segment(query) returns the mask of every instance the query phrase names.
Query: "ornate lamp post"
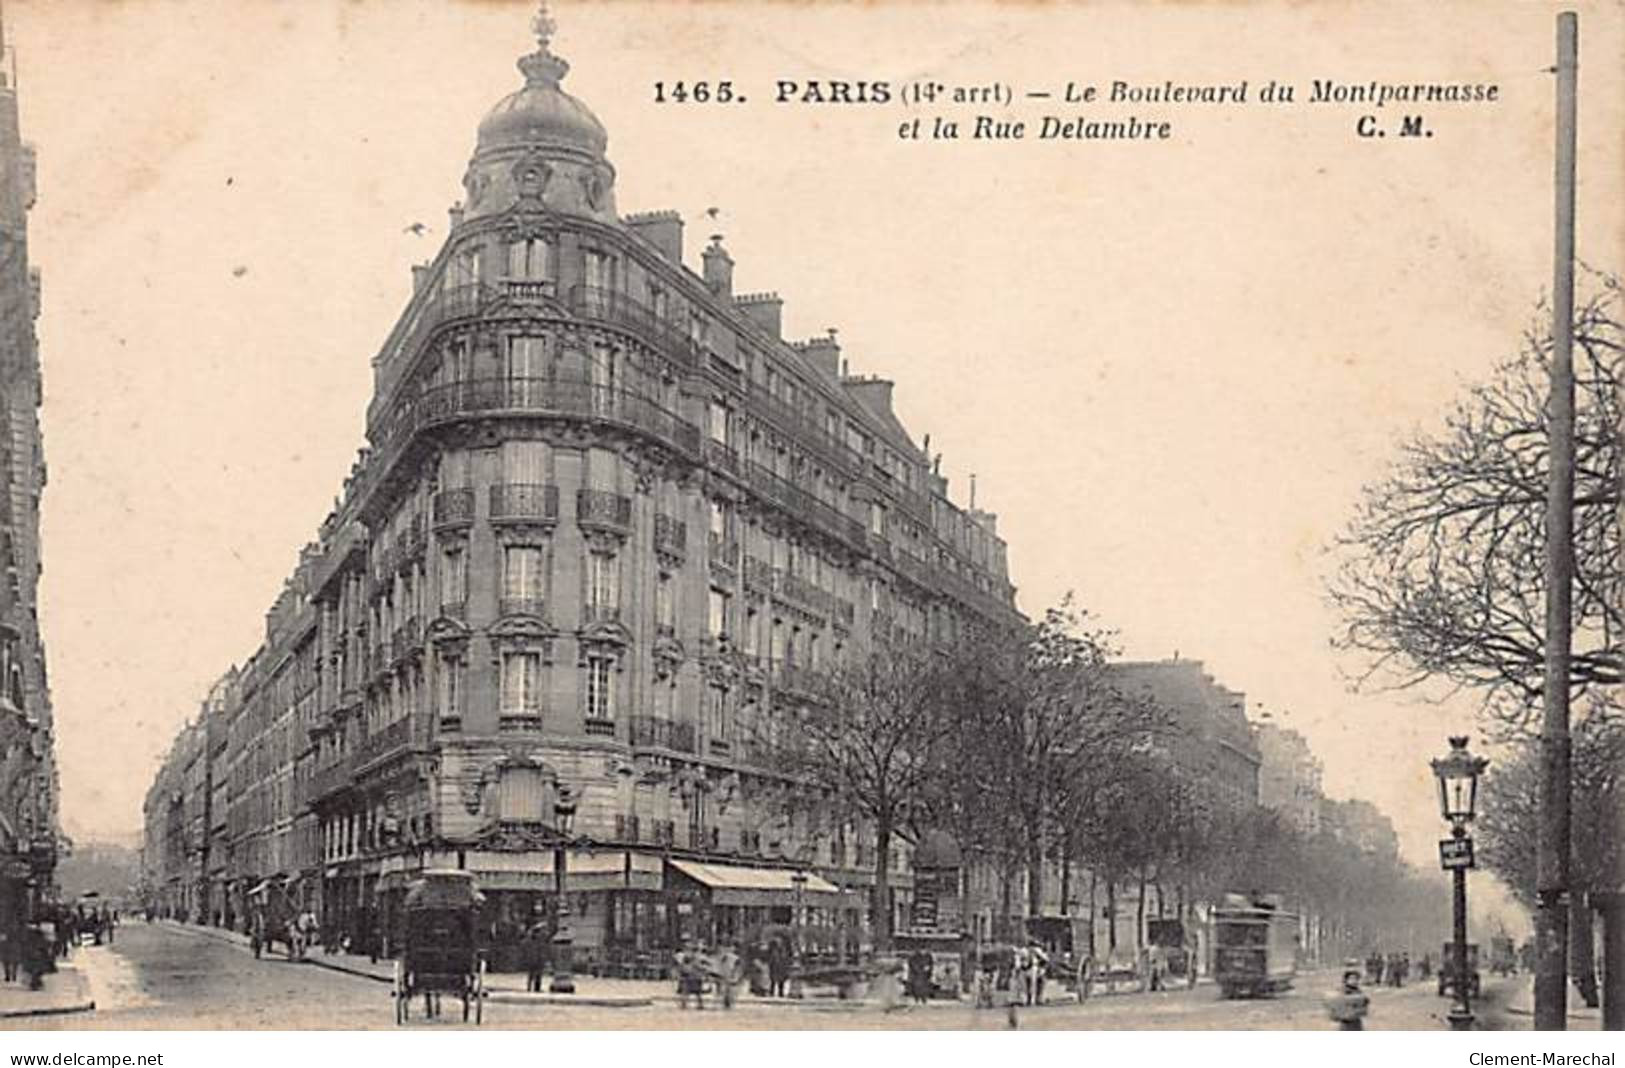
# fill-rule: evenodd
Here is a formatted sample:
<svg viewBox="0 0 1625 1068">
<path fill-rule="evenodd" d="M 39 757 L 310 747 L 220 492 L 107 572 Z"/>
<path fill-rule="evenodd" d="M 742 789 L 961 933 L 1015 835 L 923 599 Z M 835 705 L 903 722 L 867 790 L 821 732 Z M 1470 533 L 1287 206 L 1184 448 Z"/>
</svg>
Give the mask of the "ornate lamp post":
<svg viewBox="0 0 1625 1068">
<path fill-rule="evenodd" d="M 549 988 L 552 993 L 574 994 L 575 990 L 573 978 L 573 950 L 566 882 L 567 848 L 572 838 L 572 829 L 576 808 L 574 797 L 567 786 L 561 784 L 557 786 L 554 808 L 556 834 L 553 860 L 554 866 L 557 926 L 553 939 L 554 972 Z"/>
<path fill-rule="evenodd" d="M 1456 1003 L 1447 1017 L 1453 1030 L 1469 1030 L 1472 1024 L 1466 937 L 1466 871 L 1474 865 L 1472 840 L 1467 833 L 1467 826 L 1475 816 L 1477 783 L 1489 762 L 1468 752 L 1466 735 L 1449 738 L 1451 750 L 1446 756 L 1430 762 L 1438 783 L 1441 814 L 1451 825 L 1452 838 L 1440 842 L 1441 866 L 1453 872 L 1454 980 Z"/>
</svg>

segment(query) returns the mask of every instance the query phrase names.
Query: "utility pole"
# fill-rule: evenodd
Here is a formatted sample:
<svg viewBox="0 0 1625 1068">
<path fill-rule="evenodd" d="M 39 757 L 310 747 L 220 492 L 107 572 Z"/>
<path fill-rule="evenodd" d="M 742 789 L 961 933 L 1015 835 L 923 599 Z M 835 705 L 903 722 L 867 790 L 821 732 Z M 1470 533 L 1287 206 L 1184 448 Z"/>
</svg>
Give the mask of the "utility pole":
<svg viewBox="0 0 1625 1068">
<path fill-rule="evenodd" d="M 1570 690 L 1573 487 L 1574 472 L 1573 279 L 1575 218 L 1577 17 L 1573 11 L 1557 15 L 1555 218 L 1555 251 L 1552 307 L 1553 321 L 1548 413 L 1549 467 L 1546 519 L 1546 615 L 1542 755 L 1543 759 L 1536 912 L 1535 1028 L 1542 1031 L 1566 1029 L 1569 880 L 1571 837 L 1570 808 Z"/>
</svg>

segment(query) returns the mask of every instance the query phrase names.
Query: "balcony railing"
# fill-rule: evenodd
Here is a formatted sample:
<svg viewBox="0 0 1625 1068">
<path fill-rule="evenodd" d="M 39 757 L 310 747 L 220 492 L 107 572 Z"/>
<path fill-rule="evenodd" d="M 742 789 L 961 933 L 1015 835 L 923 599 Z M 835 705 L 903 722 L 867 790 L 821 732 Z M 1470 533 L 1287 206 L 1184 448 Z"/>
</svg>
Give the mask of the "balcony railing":
<svg viewBox="0 0 1625 1068">
<path fill-rule="evenodd" d="M 621 606 L 617 604 L 587 603 L 582 606 L 582 620 L 585 625 L 616 623 L 621 619 Z"/>
<path fill-rule="evenodd" d="M 624 533 L 631 528 L 631 498 L 612 492 L 590 489 L 580 489 L 577 493 L 577 522 L 584 527 L 598 527 Z"/>
<path fill-rule="evenodd" d="M 353 779 L 355 763 L 352 756 L 344 756 L 334 763 L 319 769 L 312 775 L 308 788 L 308 796 L 311 801 L 318 801 L 339 790 L 348 786 Z"/>
<path fill-rule="evenodd" d="M 863 527 L 853 519 L 760 464 L 746 461 L 744 468 L 747 480 L 753 490 L 792 515 L 811 522 L 845 541 L 854 548 L 862 550 L 866 544 Z"/>
<path fill-rule="evenodd" d="M 505 595 L 499 598 L 499 611 L 502 616 L 523 615 L 538 617 L 543 617 L 545 613 L 545 600 L 539 596 L 516 595 L 510 596 Z"/>
<path fill-rule="evenodd" d="M 555 291 L 555 283 L 550 280 L 524 279 L 507 279 L 502 284 L 502 290 L 510 300 L 518 302 L 536 302 L 552 298 Z"/>
<path fill-rule="evenodd" d="M 656 551 L 682 557 L 686 548 L 686 523 L 664 514 L 656 514 L 654 524 L 654 544 Z"/>
<path fill-rule="evenodd" d="M 582 317 L 597 320 L 628 331 L 688 367 L 696 366 L 697 353 L 685 327 L 675 322 L 661 318 L 651 309 L 624 293 L 599 287 L 580 285 L 570 290 L 569 307 L 572 312 Z"/>
<path fill-rule="evenodd" d="M 475 503 L 474 491 L 469 488 L 455 488 L 438 491 L 432 498 L 432 518 L 436 527 L 458 525 L 471 523 L 474 517 Z"/>
<path fill-rule="evenodd" d="M 749 399 L 752 410 L 760 413 L 809 448 L 817 456 L 849 478 L 862 470 L 863 456 L 848 444 L 833 436 L 822 426 L 810 419 L 807 414 L 774 395 L 759 383 L 752 382 Z"/>
<path fill-rule="evenodd" d="M 602 737 L 614 737 L 616 732 L 616 726 L 614 718 L 587 717 L 584 722 L 584 733 L 589 736 Z"/>
<path fill-rule="evenodd" d="M 739 552 L 739 543 L 735 540 L 726 538 L 713 532 L 708 532 L 708 554 L 711 565 L 732 570 L 738 568 Z"/>
<path fill-rule="evenodd" d="M 390 448 L 424 428 L 477 416 L 502 415 L 536 415 L 610 422 L 634 429 L 662 441 L 688 457 L 699 457 L 700 430 L 642 394 L 584 380 L 573 379 L 509 377 L 465 380 L 426 387 L 419 395 L 398 397 L 390 414 L 369 429 L 369 436 L 380 451 Z"/>
<path fill-rule="evenodd" d="M 490 519 L 494 523 L 522 522 L 541 523 L 557 522 L 559 509 L 559 490 L 555 484 L 505 483 L 491 486 L 489 490 Z"/>
<path fill-rule="evenodd" d="M 686 753 L 696 752 L 693 724 L 688 722 L 674 721 L 644 715 L 633 717 L 630 723 L 631 744 L 635 747 L 651 747 Z"/>
<path fill-rule="evenodd" d="M 706 462 L 737 477 L 741 477 L 741 461 L 737 452 L 726 444 L 707 437 L 703 443 L 703 451 Z"/>
<path fill-rule="evenodd" d="M 407 716 L 394 721 L 379 731 L 367 736 L 358 747 L 355 756 L 357 767 L 362 766 L 377 760 L 410 744 L 411 738 L 411 719 Z"/>
<path fill-rule="evenodd" d="M 751 588 L 764 592 L 773 590 L 775 569 L 767 562 L 748 555 L 744 556 L 744 573 L 746 585 Z"/>
</svg>

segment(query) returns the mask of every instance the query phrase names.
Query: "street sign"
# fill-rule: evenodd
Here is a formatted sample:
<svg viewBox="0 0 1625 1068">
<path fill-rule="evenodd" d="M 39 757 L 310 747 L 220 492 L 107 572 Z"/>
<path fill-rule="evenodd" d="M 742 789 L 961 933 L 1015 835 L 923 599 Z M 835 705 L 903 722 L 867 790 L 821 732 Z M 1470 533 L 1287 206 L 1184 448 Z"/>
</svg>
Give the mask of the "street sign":
<svg viewBox="0 0 1625 1068">
<path fill-rule="evenodd" d="M 1471 838 L 1464 837 L 1441 840 L 1439 846 L 1441 868 L 1445 870 L 1462 869 L 1471 869 L 1475 867 L 1473 842 Z"/>
</svg>

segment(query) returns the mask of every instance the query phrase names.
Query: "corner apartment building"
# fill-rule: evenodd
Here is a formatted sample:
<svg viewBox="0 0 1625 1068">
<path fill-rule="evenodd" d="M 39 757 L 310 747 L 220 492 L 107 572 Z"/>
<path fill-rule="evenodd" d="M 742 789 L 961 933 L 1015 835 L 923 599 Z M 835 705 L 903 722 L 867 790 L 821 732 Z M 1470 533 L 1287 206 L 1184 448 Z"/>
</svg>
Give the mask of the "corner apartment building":
<svg viewBox="0 0 1625 1068">
<path fill-rule="evenodd" d="M 560 85 L 568 69 L 541 28 L 537 50 L 518 61 L 525 82 L 484 117 L 445 246 L 413 274 L 414 294 L 376 359 L 366 447 L 268 619 L 266 642 L 239 672 L 213 781 L 224 782 L 223 884 L 228 915 L 241 917 L 245 893 L 265 878 L 284 877 L 337 928 L 364 942 L 381 930 L 414 871 L 445 866 L 473 870 L 486 894 L 492 929 L 517 931 L 552 893 L 555 847 L 564 847 L 576 942 L 589 952 L 666 946 L 684 934 L 737 938 L 753 923 L 785 920 L 798 898 L 833 925 L 859 923 L 875 860 L 870 829 L 822 812 L 786 816 L 788 783 L 765 768 L 762 742 L 820 669 L 865 653 L 880 637 L 950 637 L 967 618 L 1019 620 L 994 515 L 953 505 L 933 459 L 914 442 L 892 407 L 892 382 L 848 374 L 835 338 L 785 339 L 778 295 L 735 293 L 732 258 L 716 237 L 688 269 L 682 220 L 672 212 L 620 216 L 603 125 Z M 908 847 L 899 842 L 893 858 L 899 918 L 909 895 Z M 572 835 L 562 838 L 553 813 L 563 797 L 577 805 Z"/>
<path fill-rule="evenodd" d="M 57 770 L 54 756 L 53 719 L 45 653 L 38 622 L 38 585 L 41 573 L 40 502 L 46 479 L 38 411 L 43 387 L 35 327 L 40 297 L 40 273 L 29 265 L 27 215 L 35 200 L 35 155 L 32 147 L 21 142 L 14 64 L 0 30 L 0 569 L 0 759 L 0 926 L 25 922 L 38 901 L 52 896 L 59 843 Z"/>
</svg>

